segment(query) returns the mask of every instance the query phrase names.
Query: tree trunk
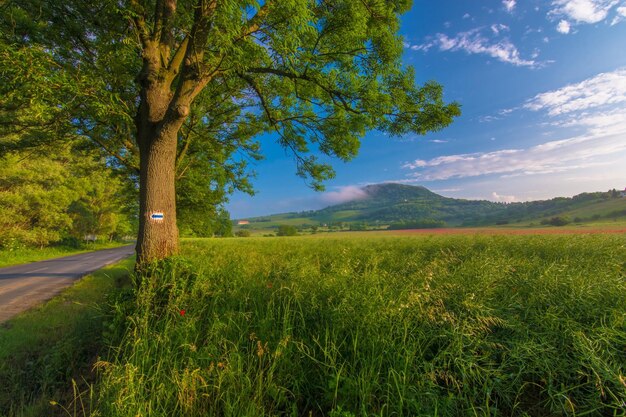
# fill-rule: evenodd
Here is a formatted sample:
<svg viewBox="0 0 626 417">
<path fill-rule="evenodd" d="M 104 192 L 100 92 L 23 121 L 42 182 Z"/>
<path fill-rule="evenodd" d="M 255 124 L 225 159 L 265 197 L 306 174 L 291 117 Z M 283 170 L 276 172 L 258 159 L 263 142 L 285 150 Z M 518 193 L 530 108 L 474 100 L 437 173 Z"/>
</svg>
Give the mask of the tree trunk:
<svg viewBox="0 0 626 417">
<path fill-rule="evenodd" d="M 176 199 L 175 186 L 178 133 L 184 121 L 189 116 L 189 108 L 194 96 L 201 90 L 195 91 L 195 82 L 192 77 L 187 82 L 191 82 L 191 86 L 182 81 L 174 93 L 171 88 L 171 83 L 176 74 L 162 67 L 162 51 L 157 43 L 150 41 L 144 45 L 143 56 L 144 66 L 138 78 L 140 89 L 140 103 L 135 121 L 137 129 L 137 140 L 140 157 L 140 199 L 139 230 L 136 248 L 137 258 L 136 269 L 140 269 L 147 263 L 174 255 L 178 253 L 178 231 L 176 219 Z"/>
<path fill-rule="evenodd" d="M 151 261 L 162 259 L 178 253 L 178 232 L 176 220 L 175 177 L 175 164 L 177 145 L 177 130 L 173 125 L 168 128 L 163 128 L 156 130 L 150 129 L 147 135 L 140 139 L 140 199 L 139 230 L 136 248 L 138 268 Z"/>
</svg>

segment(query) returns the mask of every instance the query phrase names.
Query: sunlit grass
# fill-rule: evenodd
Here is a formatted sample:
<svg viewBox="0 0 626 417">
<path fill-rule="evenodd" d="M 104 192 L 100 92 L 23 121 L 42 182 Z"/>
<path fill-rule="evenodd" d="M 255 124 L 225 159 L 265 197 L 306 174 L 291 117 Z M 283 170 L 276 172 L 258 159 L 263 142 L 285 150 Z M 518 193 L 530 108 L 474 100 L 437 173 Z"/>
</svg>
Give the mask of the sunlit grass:
<svg viewBox="0 0 626 417">
<path fill-rule="evenodd" d="M 64 246 L 53 246 L 41 248 L 23 248 L 11 250 L 0 250 L 0 268 L 9 266 L 22 264 L 60 257 L 72 255 L 91 251 L 128 245 L 130 242 L 104 242 L 100 243 L 95 243 L 85 244 L 79 248 Z"/>
<path fill-rule="evenodd" d="M 624 415 L 626 396 L 626 238 L 622 235 L 603 236 L 472 236 L 344 238 L 292 238 L 189 241 L 184 244 L 184 258 L 156 266 L 151 277 L 144 279 L 134 297 L 118 305 L 120 317 L 127 317 L 128 328 L 116 355 L 101 362 L 100 415 L 111 416 L 311 416 Z"/>
</svg>

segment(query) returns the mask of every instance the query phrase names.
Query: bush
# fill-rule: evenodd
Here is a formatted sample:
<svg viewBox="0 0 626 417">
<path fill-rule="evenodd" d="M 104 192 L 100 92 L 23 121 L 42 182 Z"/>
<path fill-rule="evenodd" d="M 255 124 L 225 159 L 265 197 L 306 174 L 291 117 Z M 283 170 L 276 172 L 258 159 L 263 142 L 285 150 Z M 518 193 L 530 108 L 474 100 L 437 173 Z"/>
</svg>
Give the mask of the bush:
<svg viewBox="0 0 626 417">
<path fill-rule="evenodd" d="M 548 224 L 554 226 L 564 226 L 572 222 L 570 220 L 567 216 L 555 216 L 548 220 Z"/>
<path fill-rule="evenodd" d="M 240 237 L 249 237 L 251 236 L 251 232 L 248 230 L 240 230 L 235 233 L 235 236 Z"/>
<path fill-rule="evenodd" d="M 295 236 L 298 234 L 297 230 L 295 226 L 285 225 L 280 225 L 277 232 L 277 236 Z"/>
</svg>

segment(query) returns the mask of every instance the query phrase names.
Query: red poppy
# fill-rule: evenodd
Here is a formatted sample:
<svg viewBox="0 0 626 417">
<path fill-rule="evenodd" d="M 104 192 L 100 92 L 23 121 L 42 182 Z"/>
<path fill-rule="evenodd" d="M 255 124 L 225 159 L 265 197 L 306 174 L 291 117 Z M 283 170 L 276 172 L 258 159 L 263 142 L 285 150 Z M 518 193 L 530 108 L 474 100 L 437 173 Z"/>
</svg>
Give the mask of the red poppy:
<svg viewBox="0 0 626 417">
<path fill-rule="evenodd" d="M 180 315 L 183 316 L 185 315 L 186 311 L 185 309 L 181 309 L 180 311 Z"/>
</svg>

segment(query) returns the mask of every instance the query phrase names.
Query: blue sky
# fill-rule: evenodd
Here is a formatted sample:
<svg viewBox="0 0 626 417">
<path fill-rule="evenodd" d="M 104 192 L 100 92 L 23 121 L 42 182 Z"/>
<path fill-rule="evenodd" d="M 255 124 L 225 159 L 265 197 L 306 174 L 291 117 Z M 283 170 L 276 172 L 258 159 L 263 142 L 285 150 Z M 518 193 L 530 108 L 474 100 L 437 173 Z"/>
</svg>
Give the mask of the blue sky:
<svg viewBox="0 0 626 417">
<path fill-rule="evenodd" d="M 446 100 L 461 102 L 464 114 L 445 130 L 423 136 L 408 135 L 401 138 L 390 138 L 378 132 L 371 132 L 363 139 L 359 156 L 348 163 L 334 161 L 337 177 L 326 183 L 327 191 L 323 194 L 312 191 L 301 178 L 296 177 L 294 160 L 268 137 L 260 141 L 266 159 L 254 165 L 256 196 L 235 193 L 226 206 L 233 218 L 321 208 L 359 196 L 359 187 L 372 183 L 395 182 L 423 186 L 448 197 L 505 201 L 527 201 L 626 187 L 626 0 L 415 0 L 412 10 L 403 16 L 401 32 L 405 41 L 404 63 L 415 67 L 418 83 L 435 79 L 444 86 Z"/>
</svg>

